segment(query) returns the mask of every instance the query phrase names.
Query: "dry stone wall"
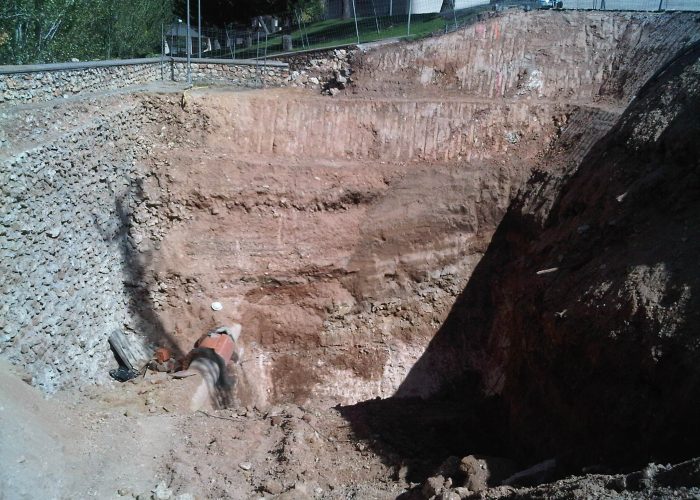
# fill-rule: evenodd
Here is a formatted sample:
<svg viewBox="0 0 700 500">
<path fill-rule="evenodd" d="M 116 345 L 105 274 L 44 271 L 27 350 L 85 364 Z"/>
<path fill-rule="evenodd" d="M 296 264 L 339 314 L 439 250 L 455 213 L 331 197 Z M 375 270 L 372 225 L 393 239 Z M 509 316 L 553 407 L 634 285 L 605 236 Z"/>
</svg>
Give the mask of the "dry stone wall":
<svg viewBox="0 0 700 500">
<path fill-rule="evenodd" d="M 193 81 L 199 82 L 220 83 L 237 86 L 258 88 L 264 86 L 286 86 L 289 80 L 288 65 L 275 62 L 256 62 L 232 64 L 228 61 L 224 62 L 211 61 L 204 63 L 192 62 L 191 67 Z M 186 81 L 187 75 L 187 64 L 183 61 L 177 60 L 172 62 L 171 76 L 173 81 Z"/>
<path fill-rule="evenodd" d="M 108 61 L 97 63 L 81 63 L 4 67 L 0 66 L 0 103 L 11 102 L 44 101 L 68 96 L 87 91 L 110 90 L 161 80 L 164 76 L 159 59 L 143 59 L 145 60 Z"/>
<path fill-rule="evenodd" d="M 187 65 L 184 59 L 153 59 L 56 64 L 25 66 L 0 66 L 0 104 L 46 101 L 58 98 L 65 98 L 78 94 L 97 91 L 112 90 L 159 81 L 187 82 Z M 243 87 L 286 86 L 291 82 L 287 64 L 273 61 L 263 62 L 219 60 L 203 60 L 192 64 L 192 78 L 194 82 L 217 83 Z"/>
</svg>

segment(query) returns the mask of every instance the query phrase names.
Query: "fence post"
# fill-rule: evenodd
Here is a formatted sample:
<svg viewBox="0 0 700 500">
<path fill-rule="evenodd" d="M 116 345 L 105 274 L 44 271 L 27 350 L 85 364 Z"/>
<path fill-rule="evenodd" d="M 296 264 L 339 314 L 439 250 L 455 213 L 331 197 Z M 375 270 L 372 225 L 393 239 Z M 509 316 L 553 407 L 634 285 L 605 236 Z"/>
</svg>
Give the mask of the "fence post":
<svg viewBox="0 0 700 500">
<path fill-rule="evenodd" d="M 258 30 L 256 33 L 257 37 L 256 46 L 256 72 L 258 76 L 259 79 L 260 77 L 261 87 L 262 85 L 262 77 L 260 67 L 259 51 L 260 47 L 260 33 Z"/>
<path fill-rule="evenodd" d="M 360 44 L 360 39 L 358 25 L 356 10 L 355 5 L 355 0 L 352 0 L 353 12 L 355 25 L 356 31 L 357 43 Z"/>
<path fill-rule="evenodd" d="M 191 74 L 191 34 L 190 11 L 190 0 L 187 0 L 187 29 L 186 40 L 187 62 L 187 84 L 191 85 L 192 81 Z"/>
<path fill-rule="evenodd" d="M 267 61 L 268 39 L 268 35 L 266 31 L 265 36 L 265 45 L 264 56 L 263 71 L 261 77 L 261 82 L 263 89 L 265 86 L 264 79 L 266 75 L 267 69 Z"/>
<path fill-rule="evenodd" d="M 407 36 L 410 36 L 411 15 L 412 13 L 412 0 L 409 0 L 408 20 L 407 23 Z"/>
<path fill-rule="evenodd" d="M 375 19 L 375 23 L 377 32 L 377 34 L 380 34 L 380 30 L 379 23 L 377 15 L 376 7 L 374 3 L 374 0 L 371 0 L 373 11 Z"/>
<path fill-rule="evenodd" d="M 161 55 L 160 62 L 161 80 L 164 80 L 164 71 L 163 66 L 165 50 L 164 29 L 164 24 L 165 23 L 161 22 Z"/>
<path fill-rule="evenodd" d="M 201 30 L 202 32 L 201 23 L 201 0 L 198 0 L 198 57 L 200 60 L 202 56 L 201 53 L 201 43 L 202 39 Z"/>
</svg>

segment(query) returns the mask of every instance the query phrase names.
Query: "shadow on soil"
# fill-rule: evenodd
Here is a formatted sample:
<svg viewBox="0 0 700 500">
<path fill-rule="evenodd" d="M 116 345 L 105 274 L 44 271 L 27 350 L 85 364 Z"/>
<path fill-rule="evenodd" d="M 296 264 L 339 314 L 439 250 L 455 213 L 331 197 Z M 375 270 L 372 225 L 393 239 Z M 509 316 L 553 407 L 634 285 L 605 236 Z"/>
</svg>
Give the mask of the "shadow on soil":
<svg viewBox="0 0 700 500">
<path fill-rule="evenodd" d="M 147 272 L 151 262 L 151 252 L 138 252 L 129 242 L 127 238 L 132 226 L 132 214 L 128 206 L 127 195 L 115 197 L 115 212 L 119 222 L 117 230 L 113 232 L 105 232 L 96 220 L 95 224 L 106 242 L 114 244 L 118 247 L 122 257 L 122 270 L 124 278 L 124 289 L 129 298 L 129 314 L 134 321 L 133 325 L 136 332 L 145 337 L 152 346 L 168 348 L 176 360 L 182 360 L 188 354 L 181 349 L 177 341 L 167 330 L 155 310 L 153 302 L 148 292 L 149 278 Z M 222 360 L 211 352 L 201 353 L 210 349 L 196 349 L 194 353 L 189 353 L 192 361 L 195 357 L 209 358 L 219 365 L 218 377 L 214 384 L 212 395 L 212 402 L 215 407 L 227 407 L 233 403 L 233 379 L 227 372 L 226 367 Z M 142 187 L 138 182 L 130 195 L 140 199 L 144 196 Z"/>
<path fill-rule="evenodd" d="M 453 306 L 447 318 L 392 398 L 365 401 L 354 405 L 336 407 L 342 416 L 350 423 L 356 438 L 370 441 L 373 450 L 383 457 L 387 465 L 406 468 L 405 477 L 409 482 L 421 482 L 433 475 L 440 473 L 441 467 L 453 457 L 461 458 L 468 455 L 508 456 L 507 413 L 499 398 L 484 398 L 479 375 L 468 369 L 465 357 L 475 339 L 464 333 L 468 321 L 488 321 L 493 306 L 486 295 L 475 289 L 491 274 L 490 259 L 484 257 L 476 267 L 468 284 Z M 479 311 L 479 318 L 465 318 L 464 304 L 467 300 L 482 306 L 469 309 Z M 439 392 L 427 399 L 417 396 L 425 393 L 425 387 L 441 387 Z"/>
<path fill-rule="evenodd" d="M 443 472 L 446 463 L 457 461 L 468 454 L 500 456 L 504 454 L 506 442 L 505 436 L 500 431 L 503 419 L 502 408 L 497 400 L 484 400 L 476 395 L 472 398 L 446 394 L 428 399 L 392 397 L 385 399 L 370 400 L 353 405 L 336 407 L 338 411 L 351 425 L 355 438 L 367 442 L 375 453 L 379 454 L 386 464 L 395 468 L 396 479 L 403 478 L 410 482 L 421 482 L 431 476 Z"/>
<path fill-rule="evenodd" d="M 580 471 L 582 466 L 599 465 L 617 470 L 654 461 L 680 461 L 696 455 L 700 445 L 700 405 L 700 372 L 697 368 L 697 341 L 700 324 L 700 274 L 698 267 L 700 212 L 700 143 L 700 97 L 697 90 L 665 95 L 700 58 L 700 47 L 694 47 L 649 81 L 611 131 L 594 146 L 573 174 L 558 181 L 541 172 L 527 181 L 535 188 L 557 194 L 546 220 L 540 224 L 521 212 L 516 201 L 502 220 L 486 252 L 448 316 L 392 399 L 368 401 L 339 409 L 360 439 L 367 439 L 389 465 L 410 464 L 409 479 L 416 482 L 436 473 L 439 464 L 452 455 L 489 454 L 518 459 L 523 466 L 555 456 L 564 472 Z M 651 118 L 670 109 L 677 110 L 663 126 L 655 139 L 632 140 Z M 508 407 L 481 398 L 478 390 L 500 385 Z M 481 380 L 467 371 L 470 365 L 485 373 L 508 373 L 507 379 Z M 426 387 L 443 387 L 443 394 L 424 400 L 410 398 Z M 584 294 L 601 288 L 605 292 L 600 298 Z M 549 268 L 556 270 L 540 276 L 536 271 Z M 562 182 L 554 189 L 547 182 Z"/>
</svg>

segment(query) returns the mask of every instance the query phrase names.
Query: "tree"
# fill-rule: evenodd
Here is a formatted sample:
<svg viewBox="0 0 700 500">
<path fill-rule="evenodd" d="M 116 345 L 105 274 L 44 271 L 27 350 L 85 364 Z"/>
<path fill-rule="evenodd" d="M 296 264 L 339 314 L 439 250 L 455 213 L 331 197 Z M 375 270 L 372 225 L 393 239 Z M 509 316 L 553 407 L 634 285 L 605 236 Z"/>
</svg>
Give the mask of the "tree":
<svg viewBox="0 0 700 500">
<path fill-rule="evenodd" d="M 343 6 L 342 13 L 342 18 L 345 19 L 349 19 L 354 16 L 351 7 L 351 0 L 343 0 L 342 5 Z"/>
<path fill-rule="evenodd" d="M 455 10 L 455 0 L 443 0 L 440 11 L 441 13 L 450 12 L 454 10 Z"/>
<path fill-rule="evenodd" d="M 0 64 L 20 64 L 67 61 L 73 58 L 82 60 L 144 56 L 160 52 L 160 40 L 161 24 L 172 20 L 172 0 L 2 0 L 0 7 Z"/>
<path fill-rule="evenodd" d="M 304 22 L 312 22 L 323 18 L 325 12 L 326 4 L 324 0 L 297 0 L 291 7 L 297 12 L 298 12 Z"/>
<path fill-rule="evenodd" d="M 202 16 L 202 23 L 209 25 L 217 25 L 221 26 L 235 22 L 248 25 L 251 18 L 257 16 L 275 14 L 280 15 L 288 12 L 294 2 L 290 0 L 201 0 Z M 175 9 L 178 16 L 184 20 L 186 16 L 186 0 L 176 0 Z M 196 23 L 197 17 L 197 0 L 190 0 L 191 23 Z"/>
</svg>

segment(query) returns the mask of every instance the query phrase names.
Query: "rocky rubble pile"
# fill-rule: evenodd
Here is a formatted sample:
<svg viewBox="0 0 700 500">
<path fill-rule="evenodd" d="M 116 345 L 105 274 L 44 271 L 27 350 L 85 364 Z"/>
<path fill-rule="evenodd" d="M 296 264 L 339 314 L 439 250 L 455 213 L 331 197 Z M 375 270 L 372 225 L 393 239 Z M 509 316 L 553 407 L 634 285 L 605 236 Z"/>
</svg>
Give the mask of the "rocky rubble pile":
<svg viewBox="0 0 700 500">
<path fill-rule="evenodd" d="M 334 49 L 325 52 L 315 51 L 311 53 L 289 56 L 283 59 L 290 64 L 289 86 L 320 89 L 325 93 L 333 95 L 350 83 L 351 61 L 356 49 Z"/>
<path fill-rule="evenodd" d="M 523 473 L 517 473 L 513 463 L 504 459 L 468 456 L 459 462 L 455 456 L 447 460 L 440 470 L 441 474 L 433 476 L 412 489 L 405 498 L 415 500 L 509 499 L 560 499 L 593 498 L 628 499 L 675 498 L 691 499 L 700 497 L 700 457 L 674 465 L 650 463 L 642 469 L 626 474 L 588 474 L 552 481 L 555 470 L 553 461 L 536 466 Z"/>
</svg>

